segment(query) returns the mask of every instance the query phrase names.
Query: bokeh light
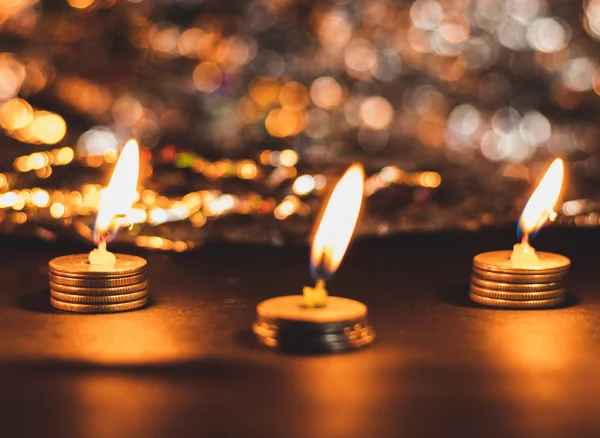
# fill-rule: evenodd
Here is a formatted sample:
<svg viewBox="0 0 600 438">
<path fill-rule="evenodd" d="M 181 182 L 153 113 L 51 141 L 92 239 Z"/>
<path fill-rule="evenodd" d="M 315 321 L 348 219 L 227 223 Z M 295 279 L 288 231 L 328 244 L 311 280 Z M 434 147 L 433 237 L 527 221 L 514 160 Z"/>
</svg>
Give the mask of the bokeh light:
<svg viewBox="0 0 600 438">
<path fill-rule="evenodd" d="M 63 118 L 59 115 L 44 111 L 36 111 L 30 127 L 34 139 L 42 143 L 49 144 L 53 144 L 57 143 L 65 136 L 67 127 Z"/>
<path fill-rule="evenodd" d="M 22 99 L 12 99 L 4 102 L 0 107 L 0 125 L 7 130 L 17 130 L 25 127 L 32 123 L 34 117 L 33 110 L 29 103 Z"/>
<path fill-rule="evenodd" d="M 135 137 L 141 145 L 140 199 L 134 207 L 136 226 L 119 237 L 141 246 L 181 252 L 214 238 L 279 243 L 290 237 L 306 236 L 332 182 L 348 163 L 360 160 L 368 171 L 365 192 L 375 198 L 359 231 L 377 234 L 452 226 L 472 228 L 512 220 L 524 192 L 544 163 L 557 154 L 568 160 L 575 180 L 598 182 L 600 167 L 596 165 L 598 126 L 595 113 L 600 101 L 600 0 L 587 0 L 568 8 L 545 0 L 461 1 L 419 0 L 408 2 L 311 2 L 251 0 L 241 8 L 202 2 L 65 0 L 62 7 L 49 9 L 36 0 L 0 1 L 0 36 L 6 41 L 0 54 L 0 128 L 5 139 L 0 157 L 0 232 L 20 224 L 90 237 L 89 222 L 97 209 L 98 194 L 125 141 Z M 595 192 L 578 183 L 577 203 L 564 203 L 562 220 L 588 224 L 596 213 Z"/>
<path fill-rule="evenodd" d="M 194 69 L 193 76 L 194 83 L 197 89 L 207 93 L 211 93 L 217 90 L 221 84 L 223 75 L 219 66 L 211 62 L 205 62 L 200 64 Z"/>
<path fill-rule="evenodd" d="M 333 109 L 340 104 L 342 97 L 342 89 L 338 82 L 334 78 L 328 77 L 320 77 L 313 82 L 312 84 L 310 93 L 312 101 L 319 107 L 325 109 Z"/>
<path fill-rule="evenodd" d="M 88 8 L 94 4 L 96 0 L 68 0 L 69 5 L 74 8 L 79 9 L 84 9 Z"/>
</svg>

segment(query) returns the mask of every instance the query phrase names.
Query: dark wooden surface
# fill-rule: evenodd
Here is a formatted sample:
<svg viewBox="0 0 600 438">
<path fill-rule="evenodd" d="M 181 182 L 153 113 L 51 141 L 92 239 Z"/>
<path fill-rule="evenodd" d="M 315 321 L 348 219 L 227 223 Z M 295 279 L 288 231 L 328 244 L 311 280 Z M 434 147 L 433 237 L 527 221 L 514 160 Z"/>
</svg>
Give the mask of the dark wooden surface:
<svg viewBox="0 0 600 438">
<path fill-rule="evenodd" d="M 515 239 L 511 230 L 412 236 L 355 243 L 330 288 L 332 293 L 362 300 L 369 306 L 371 321 L 379 336 L 376 345 L 363 351 L 335 356 L 283 356 L 257 348 L 249 331 L 257 301 L 276 295 L 298 293 L 307 281 L 308 248 L 277 249 L 234 246 L 204 249 L 188 254 L 140 253 L 149 260 L 153 304 L 140 311 L 110 315 L 79 315 L 54 312 L 47 303 L 47 261 L 57 255 L 82 251 L 85 247 L 8 239 L 0 240 L 0 437 L 40 438 L 263 437 L 267 438 L 508 437 L 600 437 L 600 257 L 600 231 L 545 229 L 534 244 L 540 249 L 561 252 L 573 259 L 569 304 L 562 309 L 534 311 L 489 310 L 469 304 L 466 290 L 472 256 L 480 251 L 510 248 Z"/>
</svg>

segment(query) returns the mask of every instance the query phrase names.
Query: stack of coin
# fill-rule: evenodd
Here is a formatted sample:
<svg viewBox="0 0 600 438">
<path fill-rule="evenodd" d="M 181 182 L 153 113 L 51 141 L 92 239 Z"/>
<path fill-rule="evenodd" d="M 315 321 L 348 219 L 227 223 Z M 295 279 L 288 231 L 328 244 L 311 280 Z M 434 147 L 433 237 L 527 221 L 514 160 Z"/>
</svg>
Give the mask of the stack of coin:
<svg viewBox="0 0 600 438">
<path fill-rule="evenodd" d="M 148 298 L 148 283 L 146 275 L 146 259 L 134 256 L 115 253 L 117 261 L 114 267 L 97 266 L 89 263 L 87 254 L 79 254 L 55 258 L 49 262 L 50 300 L 52 306 L 63 311 L 86 313 L 110 313 L 136 309 L 146 305 Z"/>
<path fill-rule="evenodd" d="M 511 251 L 494 251 L 480 254 L 474 257 L 470 288 L 470 298 L 475 302 L 486 306 L 519 309 L 556 307 L 566 299 L 565 277 L 570 267 L 570 260 L 562 255 L 542 252 L 538 252 L 539 263 L 534 266 L 519 267 L 513 265 L 510 260 Z"/>
<path fill-rule="evenodd" d="M 316 354 L 333 353 L 348 351 L 365 347 L 373 342 L 376 335 L 367 320 L 367 307 L 362 303 L 350 299 L 332 296 L 328 296 L 326 306 L 318 308 L 305 307 L 302 295 L 291 295 L 272 298 L 259 303 L 257 307 L 257 319 L 253 326 L 253 330 L 260 344 L 284 353 Z"/>
</svg>

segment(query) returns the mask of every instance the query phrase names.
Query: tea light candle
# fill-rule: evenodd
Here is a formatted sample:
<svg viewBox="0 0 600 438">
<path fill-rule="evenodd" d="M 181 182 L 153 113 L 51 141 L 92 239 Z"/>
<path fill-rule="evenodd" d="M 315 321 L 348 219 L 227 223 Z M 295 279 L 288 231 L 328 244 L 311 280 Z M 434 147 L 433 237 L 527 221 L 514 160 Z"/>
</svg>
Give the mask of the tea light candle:
<svg viewBox="0 0 600 438">
<path fill-rule="evenodd" d="M 560 195 L 564 176 L 564 166 L 562 160 L 556 159 L 546 173 L 526 205 L 519 221 L 519 228 L 523 234 L 522 242 L 515 244 L 512 251 L 497 251 L 480 254 L 474 258 L 470 292 L 471 299 L 477 303 L 496 307 L 519 308 L 538 308 L 555 306 L 563 302 L 566 296 L 564 280 L 570 266 L 569 259 L 561 255 L 536 251 L 529 243 L 529 236 L 543 226 L 549 219 L 553 220 L 556 215 L 553 209 Z"/>
<path fill-rule="evenodd" d="M 81 254 L 59 257 L 50 261 L 49 268 L 51 303 L 55 308 L 66 311 L 92 313 L 104 313 L 135 309 L 144 306 L 147 301 L 148 284 L 146 278 L 146 262 L 143 258 L 121 254 L 113 254 L 107 250 L 107 239 L 115 235 L 119 228 L 130 225 L 127 219 L 129 211 L 137 196 L 136 190 L 139 171 L 139 149 L 136 140 L 130 140 L 124 147 L 117 163 L 108 187 L 102 191 L 98 213 L 93 233 L 99 247 L 88 254 Z"/>
<path fill-rule="evenodd" d="M 329 296 L 326 287 L 326 279 L 332 276 L 340 264 L 349 244 L 360 213 L 364 190 L 364 172 L 361 165 L 355 164 L 347 170 L 334 189 L 323 212 L 313 241 L 311 255 L 311 272 L 316 281 L 315 286 L 304 287 L 303 294 L 278 297 L 264 301 L 257 306 L 257 320 L 252 328 L 260 344 L 285 352 L 318 353 L 328 353 L 351 350 L 365 346 L 373 342 L 375 335 L 367 320 L 367 306 L 357 301 L 345 298 Z"/>
</svg>

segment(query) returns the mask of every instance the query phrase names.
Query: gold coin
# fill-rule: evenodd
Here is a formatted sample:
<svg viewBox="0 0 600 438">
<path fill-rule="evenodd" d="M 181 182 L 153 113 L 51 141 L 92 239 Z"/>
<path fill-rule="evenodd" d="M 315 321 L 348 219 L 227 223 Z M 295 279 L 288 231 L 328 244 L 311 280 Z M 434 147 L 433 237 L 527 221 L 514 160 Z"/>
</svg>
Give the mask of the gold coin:
<svg viewBox="0 0 600 438">
<path fill-rule="evenodd" d="M 562 272 L 566 272 L 569 268 L 570 264 L 570 260 L 562 255 L 544 252 L 536 252 L 540 263 L 534 266 L 520 267 L 516 267 L 512 265 L 510 258 L 512 251 L 505 251 L 495 251 L 483 253 L 476 255 L 473 260 L 473 265 L 481 270 L 509 274 L 548 274 Z"/>
<path fill-rule="evenodd" d="M 89 254 L 76 254 L 55 258 L 49 262 L 49 271 L 53 274 L 71 278 L 110 277 L 121 277 L 127 275 L 131 275 L 140 274 L 145 271 L 147 263 L 145 259 L 136 256 L 124 254 L 115 254 L 117 262 L 114 267 L 110 267 L 95 265 L 91 265 L 88 260 Z"/>
<path fill-rule="evenodd" d="M 526 300 L 518 301 L 490 298 L 471 293 L 468 296 L 475 302 L 484 305 L 494 307 L 505 308 L 522 309 L 545 308 L 554 307 L 564 302 L 565 296 L 550 299 L 538 300 Z"/>
<path fill-rule="evenodd" d="M 121 287 L 125 286 L 136 285 L 146 280 L 146 276 L 145 274 L 116 278 L 73 278 L 60 276 L 50 273 L 49 278 L 50 282 L 65 286 L 96 289 L 101 288 Z"/>
<path fill-rule="evenodd" d="M 102 295 L 114 295 L 129 294 L 148 289 L 148 281 L 144 281 L 139 283 L 127 286 L 117 287 L 101 287 L 95 288 L 71 286 L 67 286 L 51 282 L 49 288 L 57 292 L 75 295 L 93 296 Z"/>
<path fill-rule="evenodd" d="M 510 292 L 502 291 L 480 288 L 475 285 L 471 284 L 470 288 L 470 292 L 483 297 L 507 300 L 518 301 L 539 300 L 543 300 L 557 298 L 565 296 L 566 292 L 565 288 L 539 292 Z"/>
<path fill-rule="evenodd" d="M 148 289 L 128 294 L 112 295 L 98 295 L 94 296 L 78 295 L 66 293 L 62 293 L 51 289 L 50 292 L 51 297 L 62 302 L 88 304 L 110 304 L 123 303 L 136 301 L 148 296 Z"/>
<path fill-rule="evenodd" d="M 551 291 L 563 288 L 563 282 L 541 283 L 536 284 L 510 283 L 504 283 L 485 280 L 473 275 L 471 278 L 471 283 L 481 288 L 509 292 L 518 292 L 522 293 L 529 292 L 534 292 Z"/>
<path fill-rule="evenodd" d="M 132 302 L 113 304 L 86 304 L 70 303 L 57 300 L 50 296 L 50 304 L 57 309 L 71 312 L 84 313 L 112 313 L 136 309 L 142 307 L 147 303 L 148 299 L 147 297 Z"/>
<path fill-rule="evenodd" d="M 486 280 L 499 282 L 523 284 L 535 284 L 555 282 L 561 281 L 566 276 L 566 272 L 567 271 L 553 274 L 505 274 L 482 270 L 474 266 L 472 271 L 474 275 Z"/>
</svg>

